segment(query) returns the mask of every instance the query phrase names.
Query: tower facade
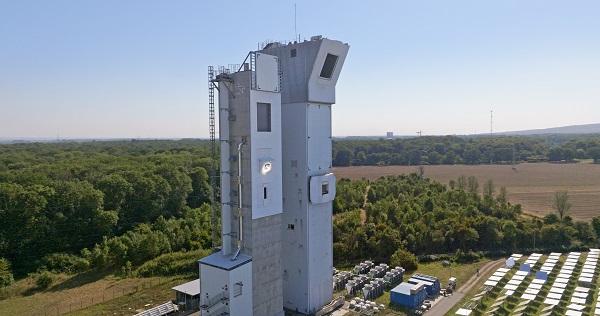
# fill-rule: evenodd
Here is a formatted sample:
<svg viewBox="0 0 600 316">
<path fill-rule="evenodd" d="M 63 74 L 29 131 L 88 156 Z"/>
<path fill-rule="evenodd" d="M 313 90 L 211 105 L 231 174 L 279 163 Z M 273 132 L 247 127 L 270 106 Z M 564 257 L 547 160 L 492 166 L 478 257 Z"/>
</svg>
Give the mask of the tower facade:
<svg viewBox="0 0 600 316">
<path fill-rule="evenodd" d="M 218 85 L 220 159 L 222 246 L 220 251 L 200 260 L 201 312 L 203 316 L 225 313 L 229 315 L 283 315 L 282 298 L 281 252 L 282 174 L 281 139 L 281 103 L 279 65 L 277 57 L 261 53 L 250 52 L 246 64 L 237 71 L 221 71 L 213 81 Z"/>
<path fill-rule="evenodd" d="M 332 172 L 332 151 L 331 110 L 335 100 L 335 87 L 350 46 L 342 42 L 315 36 L 312 40 L 284 45 L 274 43 L 264 48 L 262 52 L 278 57 L 282 73 L 282 142 L 283 186 L 282 248 L 283 304 L 286 309 L 306 314 L 313 314 L 331 301 L 333 293 L 332 204 L 335 194 L 335 177 Z"/>
<path fill-rule="evenodd" d="M 201 315 L 262 316 L 283 315 L 285 309 L 305 314 L 314 314 L 331 301 L 333 292 L 332 203 L 335 196 L 335 177 L 332 172 L 331 106 L 335 101 L 335 86 L 349 48 L 348 44 L 316 36 L 307 41 L 286 44 L 272 43 L 265 46 L 263 50 L 249 53 L 241 67 L 229 70 L 221 69 L 212 81 L 218 90 L 222 242 L 221 250 L 200 260 L 200 295 Z"/>
</svg>

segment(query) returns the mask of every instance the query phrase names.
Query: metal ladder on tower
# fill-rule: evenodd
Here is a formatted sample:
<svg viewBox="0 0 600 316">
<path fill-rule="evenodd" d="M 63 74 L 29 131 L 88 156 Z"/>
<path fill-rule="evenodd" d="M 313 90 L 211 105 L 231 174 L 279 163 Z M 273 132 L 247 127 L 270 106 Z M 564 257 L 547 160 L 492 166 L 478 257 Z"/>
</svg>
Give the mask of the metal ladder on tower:
<svg viewBox="0 0 600 316">
<path fill-rule="evenodd" d="M 211 215 L 210 219 L 211 223 L 211 231 L 212 249 L 215 250 L 218 248 L 218 222 L 216 205 L 216 201 L 217 175 L 217 160 L 216 141 L 215 136 L 216 132 L 215 111 L 215 74 L 213 66 L 208 66 L 208 90 L 209 112 L 209 128 L 210 150 L 211 163 L 210 178 L 210 183 L 212 190 L 210 198 L 211 208 Z"/>
</svg>

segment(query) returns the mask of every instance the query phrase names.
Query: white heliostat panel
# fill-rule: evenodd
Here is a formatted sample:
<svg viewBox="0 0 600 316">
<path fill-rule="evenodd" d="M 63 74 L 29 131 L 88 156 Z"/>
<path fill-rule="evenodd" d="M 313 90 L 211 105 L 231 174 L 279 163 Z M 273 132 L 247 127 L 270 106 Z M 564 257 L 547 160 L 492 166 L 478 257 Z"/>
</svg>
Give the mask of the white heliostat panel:
<svg viewBox="0 0 600 316">
<path fill-rule="evenodd" d="M 256 90 L 275 92 L 279 92 L 280 88 L 278 60 L 276 56 L 260 53 L 256 53 Z"/>
</svg>

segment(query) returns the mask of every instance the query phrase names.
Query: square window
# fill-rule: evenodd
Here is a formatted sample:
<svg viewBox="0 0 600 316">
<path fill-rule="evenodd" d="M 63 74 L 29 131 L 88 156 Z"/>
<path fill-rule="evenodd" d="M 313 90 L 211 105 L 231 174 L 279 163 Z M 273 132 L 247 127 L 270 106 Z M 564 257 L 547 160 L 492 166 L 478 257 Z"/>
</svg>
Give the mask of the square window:
<svg viewBox="0 0 600 316">
<path fill-rule="evenodd" d="M 326 58 L 321 71 L 320 73 L 320 77 L 324 78 L 329 79 L 331 78 L 337 62 L 338 58 L 338 56 L 330 54 L 327 54 Z"/>
<path fill-rule="evenodd" d="M 321 186 L 322 191 L 322 195 L 326 195 L 329 194 L 329 186 L 328 182 L 323 182 Z"/>
<path fill-rule="evenodd" d="M 257 103 L 257 131 L 260 132 L 271 132 L 271 104 L 269 103 Z"/>
</svg>

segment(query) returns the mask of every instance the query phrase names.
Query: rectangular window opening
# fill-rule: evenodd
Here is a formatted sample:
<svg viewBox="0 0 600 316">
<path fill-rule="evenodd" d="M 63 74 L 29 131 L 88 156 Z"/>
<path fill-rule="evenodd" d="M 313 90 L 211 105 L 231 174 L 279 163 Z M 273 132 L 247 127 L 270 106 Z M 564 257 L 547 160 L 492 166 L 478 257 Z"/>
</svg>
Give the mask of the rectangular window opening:
<svg viewBox="0 0 600 316">
<path fill-rule="evenodd" d="M 329 79 L 331 78 L 337 62 L 338 58 L 338 56 L 331 54 L 327 54 L 326 58 L 321 71 L 320 73 L 320 77 L 324 78 Z"/>
<path fill-rule="evenodd" d="M 267 187 L 263 187 L 263 199 L 267 200 L 266 199 L 268 198 L 267 191 Z"/>
<path fill-rule="evenodd" d="M 328 182 L 323 182 L 322 185 L 322 195 L 327 195 L 329 192 L 329 187 Z"/>
<path fill-rule="evenodd" d="M 260 132 L 271 132 L 271 104 L 269 103 L 257 103 L 257 131 Z"/>
<path fill-rule="evenodd" d="M 233 291 L 234 297 L 237 297 L 242 295 L 243 294 L 242 292 L 243 288 L 243 284 L 242 282 L 238 282 L 234 284 L 234 288 Z"/>
<path fill-rule="evenodd" d="M 290 55 L 292 58 L 297 56 L 297 50 L 295 49 L 291 49 L 290 54 Z"/>
</svg>

